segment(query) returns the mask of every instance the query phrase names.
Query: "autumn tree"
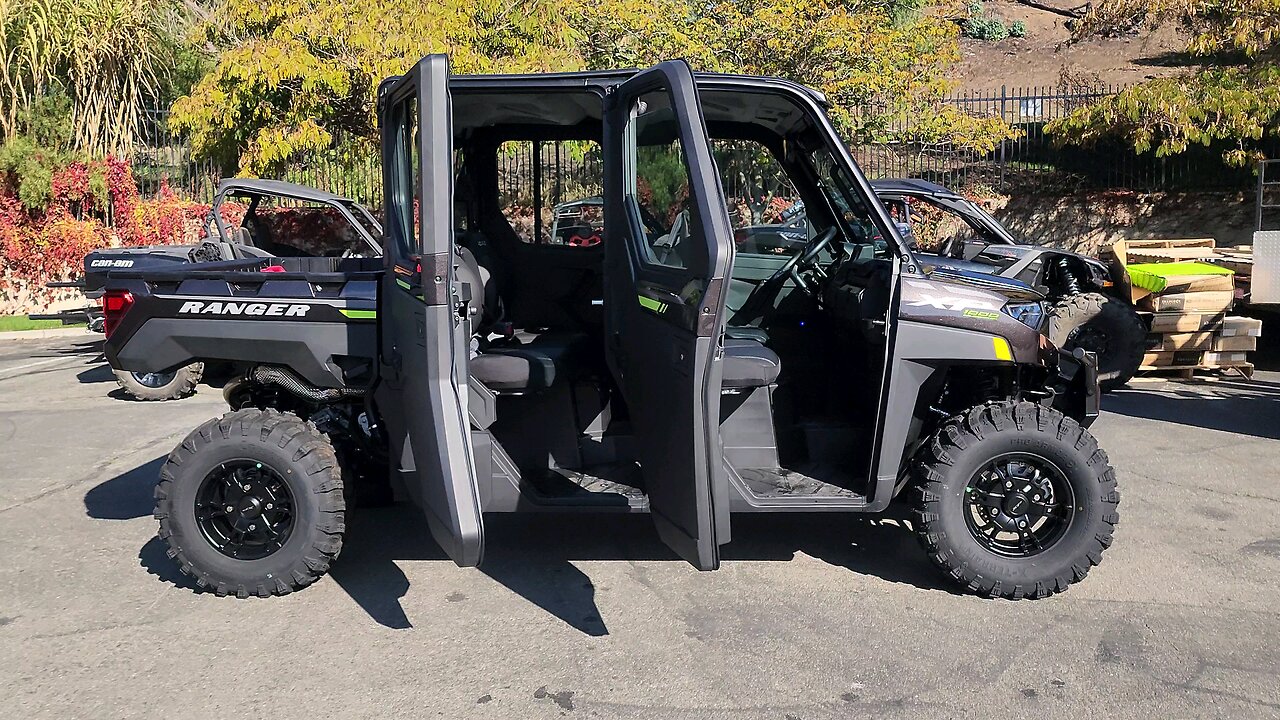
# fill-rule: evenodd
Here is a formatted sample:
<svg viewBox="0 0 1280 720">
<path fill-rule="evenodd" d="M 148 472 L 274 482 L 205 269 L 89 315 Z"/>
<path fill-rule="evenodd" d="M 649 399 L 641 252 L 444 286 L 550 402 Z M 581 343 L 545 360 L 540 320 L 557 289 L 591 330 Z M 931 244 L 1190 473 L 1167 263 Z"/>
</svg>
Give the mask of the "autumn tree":
<svg viewBox="0 0 1280 720">
<path fill-rule="evenodd" d="M 783 76 L 821 89 L 831 99 L 837 119 L 851 135 L 864 140 L 886 126 L 885 116 L 912 111 L 921 115 L 918 133 L 987 151 L 1010 132 L 1001 120 L 973 118 L 936 102 L 946 88 L 945 71 L 959 56 L 955 24 L 919 11 L 917 0 L 736 0 L 714 3 L 685 0 L 466 0 L 372 0 L 355 4 L 345 0 L 229 0 L 217 23 L 209 25 L 210 41 L 222 48 L 213 71 L 173 107 L 173 125 L 190 133 L 195 151 L 250 173 L 270 173 L 304 154 L 348 143 L 375 143 L 374 95 L 379 80 L 402 72 L 427 53 L 449 52 L 455 73 L 521 72 L 646 66 L 667 58 L 684 57 L 698 70 Z"/>
<path fill-rule="evenodd" d="M 938 101 L 951 86 L 946 70 L 960 58 L 957 26 L 945 18 L 918 11 L 920 3 L 858 0 L 739 0 L 703 4 L 684 0 L 580 0 L 567 11 L 585 37 L 584 56 L 591 67 L 644 66 L 672 57 L 684 57 L 700 70 L 785 77 L 821 90 L 831 103 L 835 119 L 855 141 L 886 140 L 894 117 L 913 114 L 912 136 L 893 138 L 923 142 L 949 142 L 987 152 L 1011 132 L 1001 119 L 972 117 Z"/>
<path fill-rule="evenodd" d="M 194 151 L 251 174 L 269 173 L 301 155 L 345 143 L 375 143 L 375 92 L 382 79 L 402 73 L 428 53 L 449 52 L 453 69 L 457 73 L 545 71 L 579 67 L 581 60 L 570 48 L 569 31 L 551 2 L 535 2 L 516 5 L 503 0 L 371 0 L 355 3 L 348 0 L 227 0 L 218 20 L 208 26 L 211 42 L 223 48 L 212 71 L 173 105 L 171 121 L 176 129 L 189 132 Z"/>
<path fill-rule="evenodd" d="M 1135 28 L 1153 29 L 1164 24 L 1179 24 L 1190 37 L 1184 54 L 1193 66 L 1182 74 L 1147 81 L 1079 109 L 1048 127 L 1063 142 L 1087 144 L 1109 137 L 1123 137 L 1138 153 L 1154 150 L 1158 157 L 1182 153 L 1192 145 L 1225 145 L 1224 160 L 1239 167 L 1261 158 L 1260 141 L 1280 132 L 1280 4 L 1272 0 L 1102 0 L 1091 9 L 1077 29 L 1077 38 Z"/>
</svg>

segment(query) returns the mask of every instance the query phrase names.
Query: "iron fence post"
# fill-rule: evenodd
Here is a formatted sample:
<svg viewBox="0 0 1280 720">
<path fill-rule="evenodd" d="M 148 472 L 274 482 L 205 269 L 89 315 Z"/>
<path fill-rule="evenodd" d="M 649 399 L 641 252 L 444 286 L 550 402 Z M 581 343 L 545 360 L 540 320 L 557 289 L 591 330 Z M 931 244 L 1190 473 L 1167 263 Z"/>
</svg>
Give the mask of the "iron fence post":
<svg viewBox="0 0 1280 720">
<path fill-rule="evenodd" d="M 1005 180 L 1006 151 L 1008 139 L 1001 139 L 999 162 L 1000 169 L 999 176 L 999 185 L 1002 192 L 1006 189 Z M 1007 86 L 1001 85 L 1000 108 L 1000 115 L 1003 122 L 1008 122 L 1007 109 L 1006 105 L 1007 99 Z"/>
</svg>

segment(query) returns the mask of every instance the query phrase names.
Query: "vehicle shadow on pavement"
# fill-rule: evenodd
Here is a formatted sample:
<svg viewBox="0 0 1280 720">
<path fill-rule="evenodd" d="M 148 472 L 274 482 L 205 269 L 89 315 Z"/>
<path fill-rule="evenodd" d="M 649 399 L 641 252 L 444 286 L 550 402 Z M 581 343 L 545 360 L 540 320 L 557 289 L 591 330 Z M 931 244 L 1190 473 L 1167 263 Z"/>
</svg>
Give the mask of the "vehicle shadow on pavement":
<svg viewBox="0 0 1280 720">
<path fill-rule="evenodd" d="M 684 562 L 659 541 L 650 518 L 644 515 L 582 514 L 489 515 L 485 517 L 485 559 L 480 571 L 503 586 L 587 636 L 605 636 L 609 632 L 595 601 L 595 582 L 574 563 L 581 561 L 660 561 L 683 566 Z M 898 521 L 837 515 L 735 515 L 733 519 L 734 542 L 722 548 L 723 561 L 792 561 L 799 552 L 837 567 L 925 589 L 955 592 L 929 563 L 911 532 Z M 330 572 L 334 579 L 376 622 L 393 629 L 412 626 L 399 602 L 408 593 L 409 581 L 394 561 L 417 560 L 451 562 L 433 541 L 417 509 L 403 503 L 394 507 L 357 510 L 348 522 L 348 534 L 342 556 Z M 445 596 L 449 602 L 464 599 L 456 592 Z"/>
<path fill-rule="evenodd" d="M 116 378 L 110 366 L 105 364 L 101 364 L 82 371 L 75 376 L 80 384 L 89 384 L 110 382 L 114 383 Z"/>
<path fill-rule="evenodd" d="M 1155 420 L 1267 439 L 1280 439 L 1280 384 L 1259 380 L 1233 380 L 1192 384 L 1168 383 L 1150 390 L 1134 386 L 1105 395 L 1102 405 L 1103 411 L 1141 419 Z"/>
<path fill-rule="evenodd" d="M 92 518 L 110 520 L 128 520 L 152 515 L 155 503 L 153 494 L 160 470 L 167 456 L 161 456 L 103 482 L 89 490 L 84 497 L 85 513 Z"/>
<path fill-rule="evenodd" d="M 507 589 L 587 636 L 604 636 L 609 632 L 597 605 L 595 583 L 576 563 L 581 561 L 666 562 L 683 568 L 684 562 L 660 542 L 648 515 L 548 514 L 493 514 L 485 516 L 485 559 L 480 571 Z M 724 562 L 793 561 L 797 554 L 808 555 L 838 568 L 924 589 L 954 592 L 928 561 L 909 529 L 901 521 L 890 518 L 865 518 L 837 513 L 820 515 L 735 515 L 732 527 L 734 541 L 721 549 Z M 344 550 L 328 574 L 374 621 L 393 630 L 413 627 L 400 600 L 407 595 L 411 582 L 396 563 L 404 561 L 452 562 L 433 540 L 420 511 L 405 502 L 391 507 L 357 508 L 348 513 Z M 149 516 L 153 508 L 152 492 L 164 455 L 92 487 L 83 498 L 87 516 L 107 520 L 126 520 Z M 197 590 L 195 582 L 181 573 L 161 540 L 152 536 L 139 551 L 140 565 L 156 578 L 180 588 Z M 445 594 L 447 603 L 466 599 L 459 592 Z"/>
</svg>

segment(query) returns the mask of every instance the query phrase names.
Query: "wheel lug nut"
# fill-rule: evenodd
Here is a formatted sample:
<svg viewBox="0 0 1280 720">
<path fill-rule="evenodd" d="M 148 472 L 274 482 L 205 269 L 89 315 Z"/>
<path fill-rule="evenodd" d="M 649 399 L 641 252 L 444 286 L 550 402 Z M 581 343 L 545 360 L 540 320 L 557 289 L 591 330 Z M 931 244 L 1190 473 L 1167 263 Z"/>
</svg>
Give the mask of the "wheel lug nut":
<svg viewBox="0 0 1280 720">
<path fill-rule="evenodd" d="M 265 505 L 266 509 L 270 510 L 273 509 L 273 505 L 272 503 L 268 503 Z"/>
<path fill-rule="evenodd" d="M 1006 481 L 1005 484 L 1006 489 L 1010 489 L 1014 486 L 1013 485 L 1011 481 Z"/>
<path fill-rule="evenodd" d="M 230 505 L 226 506 L 226 511 L 228 512 L 232 512 L 234 511 L 234 507 Z"/>
<path fill-rule="evenodd" d="M 1038 501 L 1040 500 L 1040 496 L 1038 495 L 1033 495 L 1033 501 Z"/>
<path fill-rule="evenodd" d="M 251 531 L 255 530 L 256 529 L 256 525 L 252 524 L 250 524 L 248 529 Z"/>
<path fill-rule="evenodd" d="M 1019 523 L 1019 527 L 1021 528 L 1025 528 L 1028 526 L 1027 525 L 1026 521 L 1020 521 Z"/>
</svg>

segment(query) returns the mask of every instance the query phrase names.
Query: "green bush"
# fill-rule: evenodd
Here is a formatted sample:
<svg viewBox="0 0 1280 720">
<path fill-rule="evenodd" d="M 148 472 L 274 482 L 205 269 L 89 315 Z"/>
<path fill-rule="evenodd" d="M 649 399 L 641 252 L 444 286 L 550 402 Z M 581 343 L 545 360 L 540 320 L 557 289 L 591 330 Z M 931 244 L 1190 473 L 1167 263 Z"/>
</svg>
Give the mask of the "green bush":
<svg viewBox="0 0 1280 720">
<path fill-rule="evenodd" d="M 970 38 L 991 42 L 995 42 L 1009 37 L 1010 33 L 1009 29 L 1001 19 L 987 16 L 966 19 L 963 28 L 964 35 Z"/>
<path fill-rule="evenodd" d="M 1024 21 L 1016 21 L 1008 26 L 1002 19 L 997 16 L 987 13 L 982 3 L 978 0 L 973 0 L 966 5 L 967 18 L 962 22 L 962 32 L 965 37 L 990 42 L 996 42 L 1009 37 L 1022 37 L 1026 35 L 1026 26 Z"/>
<path fill-rule="evenodd" d="M 50 200 L 53 175 L 68 162 L 68 158 L 58 150 L 41 147 L 24 136 L 17 136 L 0 147 L 0 175 L 7 175 L 14 186 L 18 200 L 27 208 L 33 210 L 43 208 Z"/>
</svg>

